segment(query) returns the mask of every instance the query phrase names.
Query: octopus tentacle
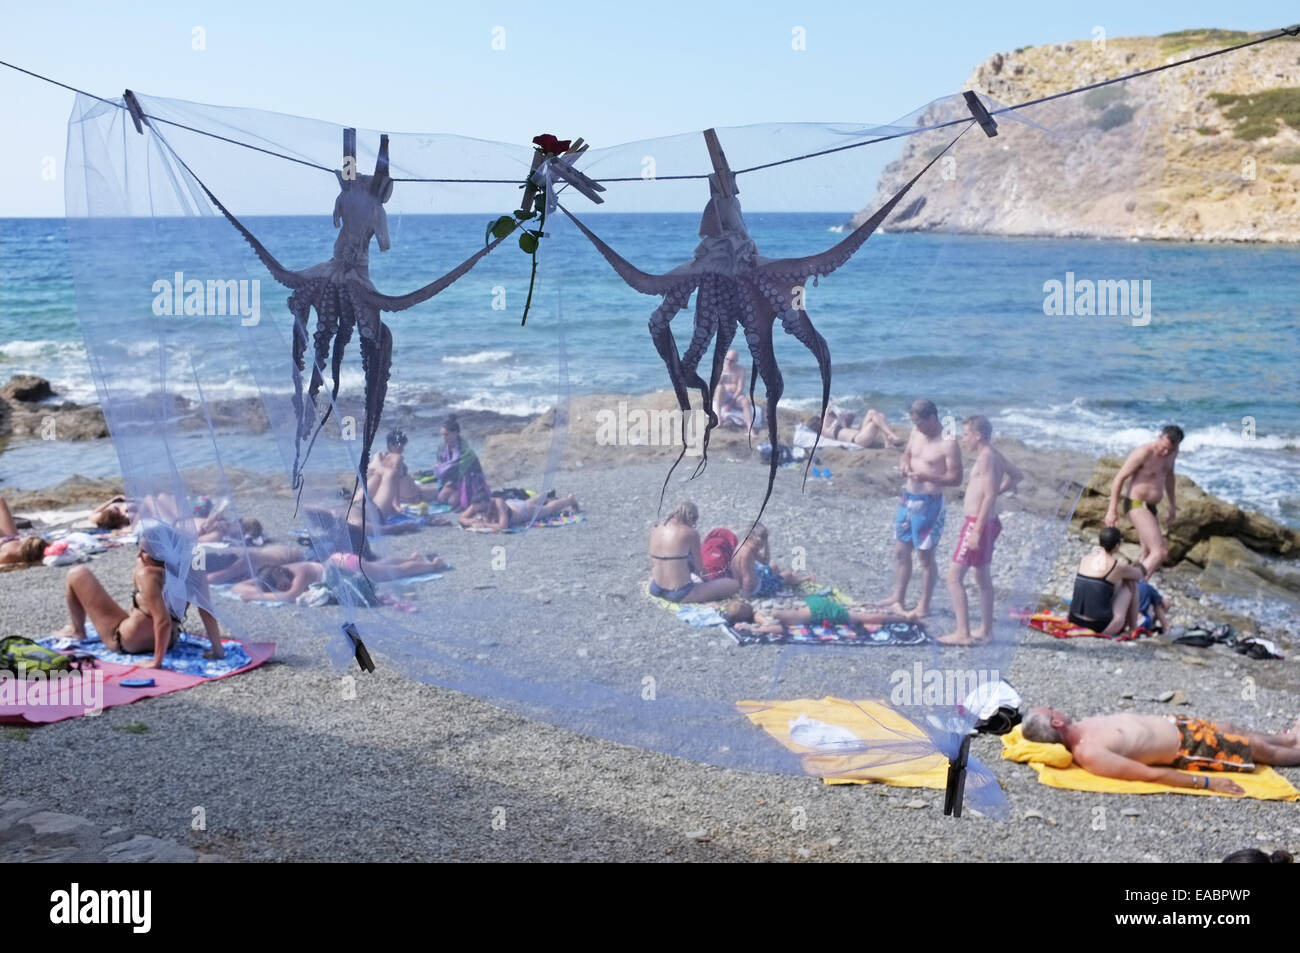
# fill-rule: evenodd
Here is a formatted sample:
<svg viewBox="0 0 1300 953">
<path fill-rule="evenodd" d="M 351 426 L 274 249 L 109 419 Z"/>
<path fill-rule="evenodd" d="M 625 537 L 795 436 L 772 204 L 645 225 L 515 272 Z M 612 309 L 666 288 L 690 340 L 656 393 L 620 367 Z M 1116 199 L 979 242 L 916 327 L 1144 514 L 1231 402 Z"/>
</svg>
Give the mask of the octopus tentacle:
<svg viewBox="0 0 1300 953">
<path fill-rule="evenodd" d="M 769 440 L 773 450 L 771 455 L 767 488 L 758 514 L 746 535 L 746 539 L 761 518 L 772 493 L 779 463 L 777 421 L 778 404 L 784 389 L 784 384 L 774 352 L 772 335 L 774 316 L 769 307 L 755 308 L 752 298 L 747 296 L 740 320 L 753 362 L 754 374 L 762 377 L 766 393 Z"/>
<path fill-rule="evenodd" d="M 830 401 L 832 367 L 829 348 L 823 336 L 815 329 L 805 310 L 789 308 L 780 313 L 783 329 L 797 339 L 814 355 L 818 363 L 822 385 L 822 404 L 818 420 L 824 420 Z M 819 427 L 805 467 L 804 478 L 805 484 L 821 435 Z"/>
<path fill-rule="evenodd" d="M 682 433 L 682 450 L 666 476 L 661 491 L 659 506 L 661 508 L 671 474 L 684 457 L 686 450 L 686 420 L 691 408 L 687 388 L 688 382 L 682 370 L 679 353 L 671 329 L 670 322 L 688 303 L 693 285 L 672 291 L 665 295 L 662 304 L 652 313 L 649 323 L 651 338 L 666 367 L 683 416 Z"/>
<path fill-rule="evenodd" d="M 379 318 L 376 310 L 360 315 L 363 326 L 372 322 L 376 325 L 375 333 L 369 336 L 363 334 L 361 341 L 361 353 L 363 370 L 365 377 L 365 421 L 363 429 L 363 443 L 358 471 L 360 487 L 366 487 L 368 478 L 368 464 L 373 441 L 378 431 L 392 366 L 392 335 L 390 329 Z M 364 538 L 366 519 L 366 509 L 363 502 L 361 527 Z"/>
<path fill-rule="evenodd" d="M 701 472 L 707 463 L 707 450 L 711 430 L 719 424 L 712 407 L 712 394 L 716 392 L 725 362 L 725 356 L 734 339 L 738 325 L 734 310 L 729 308 L 719 316 L 716 341 L 710 376 L 708 409 L 710 426 L 706 427 L 702 440 L 701 461 L 696 473 Z"/>
<path fill-rule="evenodd" d="M 305 413 L 303 386 L 303 375 L 308 337 L 307 322 L 311 307 L 309 297 L 296 291 L 287 298 L 288 307 L 294 319 L 292 339 L 292 376 L 294 387 L 292 402 L 295 415 L 295 457 L 292 486 L 301 489 L 300 439 Z"/>
</svg>

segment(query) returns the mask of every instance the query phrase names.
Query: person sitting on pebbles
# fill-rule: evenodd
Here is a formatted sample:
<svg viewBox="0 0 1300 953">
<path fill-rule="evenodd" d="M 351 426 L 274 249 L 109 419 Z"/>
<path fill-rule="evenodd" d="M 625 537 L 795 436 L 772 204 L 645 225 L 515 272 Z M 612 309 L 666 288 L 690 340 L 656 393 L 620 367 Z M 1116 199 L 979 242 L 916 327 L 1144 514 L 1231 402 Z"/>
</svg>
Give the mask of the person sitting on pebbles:
<svg viewBox="0 0 1300 953">
<path fill-rule="evenodd" d="M 205 601 L 209 599 L 206 574 L 191 570 L 189 546 L 185 537 L 164 524 L 155 524 L 142 531 L 134 574 L 130 609 L 122 608 L 87 567 L 77 566 L 68 571 L 65 589 L 70 624 L 57 634 L 81 641 L 87 638 L 86 625 L 88 617 L 108 650 L 124 654 L 152 654 L 152 658 L 138 663 L 139 668 L 161 668 L 166 654 L 177 643 L 189 602 L 177 615 L 164 592 L 169 568 L 174 565 L 181 569 L 188 585 L 194 586 Z M 199 613 L 211 647 L 204 657 L 211 659 L 225 658 L 218 621 L 210 612 L 200 606 Z"/>
<path fill-rule="evenodd" d="M 1068 619 L 1071 623 L 1110 638 L 1137 627 L 1139 600 L 1136 584 L 1145 577 L 1143 564 L 1130 565 L 1116 552 L 1123 538 L 1116 527 L 1104 527 L 1099 534 L 1099 547 L 1083 557 L 1077 569 Z"/>
<path fill-rule="evenodd" d="M 1034 708 L 1021 723 L 1022 735 L 1031 742 L 1064 744 L 1081 768 L 1096 775 L 1124 780 L 1146 781 L 1184 788 L 1199 788 L 1240 795 L 1245 791 L 1222 772 L 1253 772 L 1255 765 L 1300 766 L 1300 718 L 1288 732 L 1272 735 L 1241 730 L 1235 727 L 1186 716 L 1141 715 L 1130 713 L 1090 717 L 1075 723 L 1066 713 L 1047 707 Z M 1214 772 L 1216 776 L 1192 772 Z"/>
<path fill-rule="evenodd" d="M 692 572 L 703 580 L 705 570 L 700 536 L 696 528 L 699 518 L 698 508 L 690 501 L 683 501 L 663 521 L 652 528 L 649 537 L 649 553 L 651 564 L 649 591 L 653 595 L 675 603 L 696 603 L 724 599 L 736 594 L 740 586 L 738 580 L 729 575 L 698 582 L 692 578 Z"/>
<path fill-rule="evenodd" d="M 812 577 L 791 571 L 783 571 L 770 559 L 769 532 L 763 524 L 756 522 L 747 538 L 737 548 L 731 564 L 731 574 L 740 582 L 740 595 L 750 598 L 764 599 L 773 597 L 784 587 L 794 588 Z"/>
<path fill-rule="evenodd" d="M 850 608 L 823 594 L 804 595 L 802 606 L 779 608 L 763 613 L 758 612 L 751 603 L 744 600 L 735 600 L 724 606 L 723 615 L 727 622 L 739 630 L 759 634 L 782 635 L 790 625 L 805 624 L 818 624 L 826 626 L 879 625 L 916 621 L 918 615 L 915 610 L 903 614 L 867 608 Z"/>
</svg>

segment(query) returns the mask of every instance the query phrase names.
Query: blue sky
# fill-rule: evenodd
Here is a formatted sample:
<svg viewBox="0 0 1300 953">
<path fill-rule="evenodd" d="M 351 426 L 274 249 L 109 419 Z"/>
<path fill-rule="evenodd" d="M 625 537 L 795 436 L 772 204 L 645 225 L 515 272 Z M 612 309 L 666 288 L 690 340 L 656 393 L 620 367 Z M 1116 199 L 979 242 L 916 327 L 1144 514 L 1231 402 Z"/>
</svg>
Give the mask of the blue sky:
<svg viewBox="0 0 1300 953">
<path fill-rule="evenodd" d="M 957 92 L 975 65 L 995 52 L 1027 45 L 1085 39 L 1100 25 L 1110 37 L 1155 34 L 1196 27 L 1261 30 L 1287 25 L 1300 17 L 1292 2 L 1171 2 L 1005 3 L 717 2 L 543 3 L 532 0 L 499 3 L 221 2 L 59 3 L 57 8 L 0 0 L 0 58 L 109 97 L 124 89 L 208 103 L 248 106 L 394 131 L 440 131 L 525 144 L 543 127 L 608 144 L 704 128 L 770 121 L 888 122 L 937 97 Z M 7 146 L 0 154 L 0 216 L 63 214 L 62 182 L 41 179 L 43 156 L 63 157 L 72 94 L 0 68 Z M 791 49 L 794 28 L 803 27 L 807 49 Z M 494 28 L 504 28 L 505 49 L 493 49 Z M 195 28 L 201 28 L 205 49 L 194 49 Z"/>
</svg>

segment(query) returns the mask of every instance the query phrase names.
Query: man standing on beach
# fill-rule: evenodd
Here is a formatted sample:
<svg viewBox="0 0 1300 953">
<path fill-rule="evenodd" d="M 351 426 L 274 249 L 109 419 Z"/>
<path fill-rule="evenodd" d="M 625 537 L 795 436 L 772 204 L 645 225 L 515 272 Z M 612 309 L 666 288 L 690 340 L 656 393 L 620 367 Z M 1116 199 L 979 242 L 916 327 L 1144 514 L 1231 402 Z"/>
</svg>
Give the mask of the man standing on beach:
<svg viewBox="0 0 1300 953">
<path fill-rule="evenodd" d="M 1156 440 L 1139 446 L 1129 456 L 1113 480 L 1105 520 L 1106 526 L 1115 526 L 1118 520 L 1121 496 L 1123 496 L 1123 507 L 1139 537 L 1141 548 L 1140 560 L 1148 579 L 1160 568 L 1168 554 L 1158 518 L 1158 505 L 1167 491 L 1168 497 L 1167 529 L 1177 517 L 1174 469 L 1179 446 L 1184 436 L 1182 429 L 1175 425 L 1165 426 Z M 1123 493 L 1124 484 L 1131 479 L 1127 495 Z"/>
<path fill-rule="evenodd" d="M 892 599 L 886 605 L 901 614 L 906 612 L 905 599 L 912 572 L 912 552 L 917 551 L 921 562 L 923 592 L 915 611 L 922 617 L 927 615 L 937 578 L 936 547 L 944 525 L 944 487 L 961 485 L 962 479 L 962 461 L 957 441 L 944 436 L 935 405 L 931 400 L 919 399 L 912 404 L 909 413 L 914 426 L 903 451 L 899 468 L 906 481 L 894 521 L 896 570 L 896 584 Z"/>
<path fill-rule="evenodd" d="M 991 572 L 991 561 L 994 544 L 1002 528 L 997 515 L 997 496 L 1012 490 L 1023 478 L 1023 473 L 990 444 L 992 425 L 985 416 L 973 415 L 963 421 L 962 446 L 976 457 L 964 499 L 964 521 L 947 579 L 956 617 L 956 630 L 938 639 L 943 644 L 968 646 L 989 641 L 992 635 L 994 593 Z M 980 595 L 981 623 L 978 633 L 972 636 L 969 619 L 969 609 L 964 583 L 965 573 L 973 566 Z"/>
</svg>

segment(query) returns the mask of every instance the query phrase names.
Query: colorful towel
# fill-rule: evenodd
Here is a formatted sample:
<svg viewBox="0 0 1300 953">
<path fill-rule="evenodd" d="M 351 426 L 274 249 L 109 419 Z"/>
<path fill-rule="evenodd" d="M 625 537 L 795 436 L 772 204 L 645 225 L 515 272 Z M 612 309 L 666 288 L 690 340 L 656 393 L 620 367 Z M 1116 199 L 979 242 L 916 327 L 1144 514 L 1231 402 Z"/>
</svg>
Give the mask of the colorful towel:
<svg viewBox="0 0 1300 953">
<path fill-rule="evenodd" d="M 744 701 L 737 703 L 737 709 L 791 751 L 801 756 L 804 771 L 831 784 L 881 783 L 894 786 L 940 789 L 946 788 L 948 761 L 936 748 L 925 732 L 882 702 L 867 700 L 857 702 L 828 697 L 819 700 L 809 699 L 770 702 Z"/>
<path fill-rule="evenodd" d="M 1114 779 L 1093 774 L 1073 763 L 1072 755 L 1064 745 L 1032 742 L 1023 737 L 1021 726 L 1017 725 L 1012 731 L 1002 737 L 1004 759 L 1028 764 L 1038 773 L 1039 783 L 1056 788 L 1101 793 L 1152 794 L 1165 793 L 1228 797 L 1246 797 L 1263 800 L 1300 801 L 1300 792 L 1285 778 L 1270 767 L 1261 766 L 1252 772 L 1231 773 L 1231 779 L 1245 790 L 1245 795 L 1231 795 L 1204 788 L 1183 788 L 1152 782 Z"/>
<path fill-rule="evenodd" d="M 852 451 L 859 451 L 866 448 L 854 443 L 836 440 L 822 436 L 820 439 L 816 433 L 801 423 L 796 425 L 792 441 L 794 446 L 810 450 L 816 445 L 818 449 L 832 447 Z"/>
<path fill-rule="evenodd" d="M 98 641 L 75 644 L 76 651 L 95 655 L 98 660 L 94 669 L 85 669 L 77 679 L 93 678 L 101 686 L 92 693 L 88 690 L 71 704 L 54 704 L 50 702 L 70 699 L 61 691 L 58 697 L 11 703 L 6 699 L 0 702 L 0 723 L 44 724 L 96 713 L 100 710 L 193 687 L 204 682 L 241 673 L 261 665 L 273 656 L 276 647 L 271 643 L 246 643 L 224 640 L 227 660 L 204 660 L 200 655 L 209 647 L 207 640 L 185 634 L 164 661 L 165 668 L 141 669 L 138 664 L 144 656 L 122 656 L 111 652 Z M 123 679 L 151 678 L 156 684 L 143 688 L 132 688 L 121 685 Z M 58 640 L 54 636 L 39 641 L 52 647 Z M 94 707 L 87 708 L 88 700 L 94 697 Z M 240 667 L 230 667 L 235 660 L 240 662 Z M 87 634 L 91 636 L 92 628 L 88 623 Z"/>
<path fill-rule="evenodd" d="M 482 526 L 466 527 L 458 523 L 461 529 L 470 532 L 491 534 L 504 533 L 517 533 L 524 532 L 531 528 L 564 526 L 583 522 L 585 518 L 584 512 L 560 514 L 545 520 L 538 520 L 529 526 L 517 526 L 502 530 L 495 527 Z"/>
<path fill-rule="evenodd" d="M 421 503 L 419 504 L 403 504 L 398 508 L 404 515 L 417 518 L 427 517 L 452 511 L 453 506 L 443 503 Z"/>
<path fill-rule="evenodd" d="M 1036 612 L 1032 614 L 1022 611 L 1013 610 L 1010 616 L 1021 621 L 1029 627 L 1034 628 L 1054 637 L 1063 639 L 1087 637 L 1100 638 L 1116 641 L 1126 641 L 1138 638 L 1145 630 L 1141 629 L 1131 632 L 1114 636 L 1104 636 L 1085 627 L 1077 626 L 1064 617 L 1046 612 Z"/>
<path fill-rule="evenodd" d="M 930 640 L 927 630 L 918 622 L 898 622 L 882 625 L 839 625 L 835 626 L 799 624 L 788 625 L 782 634 L 754 633 L 727 627 L 728 634 L 740 645 L 759 644 L 798 644 L 872 646 L 891 646 L 924 644 Z"/>
</svg>

